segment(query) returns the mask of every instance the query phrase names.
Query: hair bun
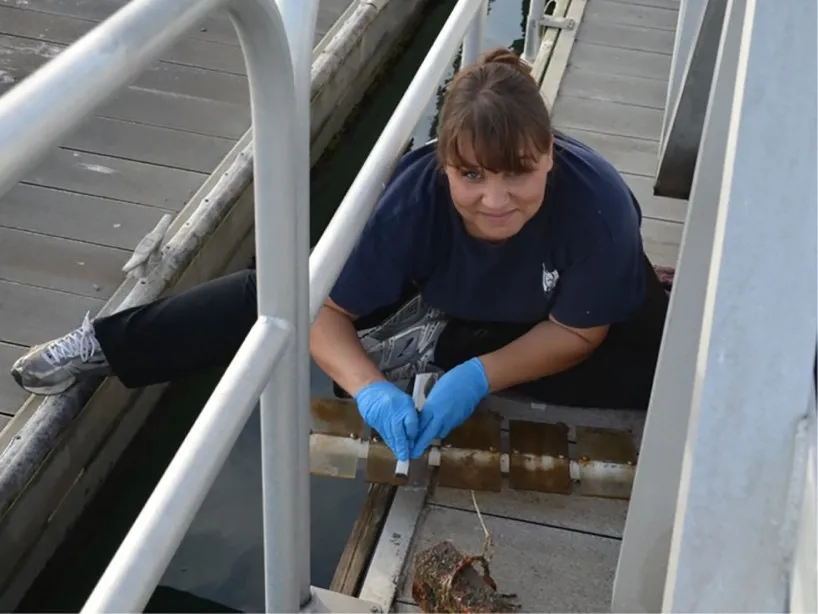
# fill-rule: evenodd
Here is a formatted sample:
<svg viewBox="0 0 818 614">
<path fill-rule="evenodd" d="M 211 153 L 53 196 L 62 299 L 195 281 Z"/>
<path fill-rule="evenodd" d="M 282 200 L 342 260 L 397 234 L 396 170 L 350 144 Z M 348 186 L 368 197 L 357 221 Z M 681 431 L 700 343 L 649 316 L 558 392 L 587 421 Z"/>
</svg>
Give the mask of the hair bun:
<svg viewBox="0 0 818 614">
<path fill-rule="evenodd" d="M 478 63 L 483 65 L 490 64 L 503 64 L 511 67 L 526 75 L 531 75 L 531 68 L 528 63 L 509 49 L 504 47 L 498 47 L 488 51 L 482 55 Z"/>
</svg>

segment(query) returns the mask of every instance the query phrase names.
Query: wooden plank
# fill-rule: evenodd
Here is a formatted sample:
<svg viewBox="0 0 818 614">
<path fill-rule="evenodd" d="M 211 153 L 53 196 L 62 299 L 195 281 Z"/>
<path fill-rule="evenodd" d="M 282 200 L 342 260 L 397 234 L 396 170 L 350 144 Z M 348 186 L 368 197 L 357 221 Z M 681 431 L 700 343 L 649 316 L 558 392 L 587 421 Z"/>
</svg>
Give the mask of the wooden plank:
<svg viewBox="0 0 818 614">
<path fill-rule="evenodd" d="M 672 54 L 675 38 L 675 32 L 673 31 L 601 22 L 595 23 L 582 23 L 578 33 L 578 40 L 600 45 L 611 47 L 645 51 L 664 54 Z"/>
<path fill-rule="evenodd" d="M 644 219 L 645 218 L 684 223 L 686 217 L 687 207 L 687 201 L 662 197 L 653 195 L 653 179 L 644 176 L 621 173 L 623 178 L 630 188 L 640 205 Z"/>
<path fill-rule="evenodd" d="M 90 20 L 26 10 L 6 5 L 0 5 L 0 34 L 11 35 L 65 45 L 69 45 L 86 34 L 98 24 Z M 185 65 L 240 74 L 247 74 L 241 48 L 191 37 L 186 35 L 161 57 L 163 61 Z"/>
<path fill-rule="evenodd" d="M 506 483 L 501 492 L 479 492 L 476 497 L 482 514 L 534 523 L 552 527 L 593 533 L 615 538 L 622 538 L 628 505 L 628 501 L 582 496 L 576 494 L 544 493 L 510 489 Z M 470 512 L 474 510 L 470 490 L 436 487 L 430 499 L 431 503 Z"/>
<path fill-rule="evenodd" d="M 678 18 L 678 10 L 670 8 L 659 8 L 652 6 L 635 4 L 613 0 L 593 0 L 588 6 L 587 23 L 608 23 L 635 26 L 645 28 L 662 29 L 675 32 Z"/>
<path fill-rule="evenodd" d="M 553 109 L 553 120 L 556 128 L 565 130 L 576 128 L 614 135 L 659 141 L 663 116 L 663 111 L 653 108 L 598 100 L 577 98 L 559 95 Z"/>
<path fill-rule="evenodd" d="M 0 319 L 0 340 L 13 344 L 29 346 L 60 336 L 80 325 L 86 312 L 90 312 L 92 316 L 103 306 L 104 300 L 33 287 L 0 280 L 0 303 L 3 315 Z"/>
<path fill-rule="evenodd" d="M 25 3 L 13 0 L 15 9 L 22 11 L 42 14 L 55 18 L 71 18 L 88 21 L 94 25 L 110 16 L 125 4 L 128 0 L 95 0 L 91 2 L 83 0 L 24 0 Z M 239 47 L 239 41 L 224 8 L 205 18 L 198 28 L 194 28 L 186 37 L 192 40 L 219 44 L 224 47 Z M 318 40 L 326 33 L 349 5 L 352 0 L 322 0 L 319 9 L 316 32 Z"/>
<path fill-rule="evenodd" d="M 162 63 L 154 63 L 145 70 L 136 80 L 133 84 L 143 88 L 226 102 L 249 105 L 249 92 L 247 79 L 243 76 L 192 67 Z"/>
<path fill-rule="evenodd" d="M 179 212 L 205 180 L 207 175 L 125 160 L 67 150 L 58 149 L 31 173 L 24 178 L 24 182 L 49 187 L 57 188 L 78 193 L 166 208 Z"/>
<path fill-rule="evenodd" d="M 0 279 L 13 282 L 103 299 L 108 299 L 122 282 L 124 277 L 121 268 L 129 258 L 130 252 L 114 248 L 0 227 Z"/>
<path fill-rule="evenodd" d="M 616 539 L 553 528 L 533 523 L 484 515 L 485 524 L 492 535 L 495 547 L 490 570 L 500 593 L 515 593 L 523 611 L 550 612 L 600 612 L 608 609 L 620 542 Z M 426 517 L 416 537 L 413 552 L 417 552 L 445 539 L 452 541 L 462 552 L 481 553 L 484 535 L 476 513 L 430 505 Z M 409 583 L 411 570 L 410 565 L 398 596 L 401 601 L 413 603 Z"/>
<path fill-rule="evenodd" d="M 594 44 L 584 40 L 575 45 L 568 65 L 598 73 L 632 76 L 656 79 L 666 84 L 669 76 L 671 59 L 669 55 L 629 49 L 623 49 Z"/>
<path fill-rule="evenodd" d="M 642 233 L 645 252 L 652 263 L 656 265 L 676 267 L 677 263 L 684 223 L 678 222 L 671 222 L 649 219 L 644 219 L 642 225 Z"/>
<path fill-rule="evenodd" d="M 25 348 L 20 346 L 0 342 L 0 431 L 5 424 L 5 419 L 1 414 L 14 415 L 27 399 L 29 394 L 18 386 L 14 380 L 8 375 L 12 365 L 17 358 L 25 352 Z"/>
<path fill-rule="evenodd" d="M 35 11 L 52 15 L 73 17 L 98 22 L 108 18 L 129 1 L 126 0 L 13 0 L 14 6 L 21 10 Z M 201 39 L 231 45 L 239 45 L 238 40 L 224 11 L 220 11 L 206 18 L 200 25 L 191 32 L 190 36 Z"/>
<path fill-rule="evenodd" d="M 654 176 L 658 157 L 658 142 L 653 140 L 639 139 L 617 135 L 613 135 L 589 131 L 576 128 L 570 128 L 564 132 L 597 151 L 617 168 L 621 172 L 633 175 L 641 175 L 652 178 Z"/>
<path fill-rule="evenodd" d="M 380 536 L 396 487 L 386 484 L 370 484 L 367 497 L 353 527 L 341 557 L 330 585 L 329 590 L 348 595 L 356 595 L 360 584 L 363 579 L 368 563 Z"/>
<path fill-rule="evenodd" d="M 238 140 L 250 127 L 250 106 L 162 92 L 132 86 L 123 90 L 101 106 L 97 114 L 99 116 L 136 122 L 142 124 L 165 127 L 201 134 Z"/>
<path fill-rule="evenodd" d="M 155 62 L 147 67 L 132 83 L 140 87 L 178 94 L 241 104 L 249 104 L 249 92 L 246 78 L 240 75 L 162 62 Z M 16 82 L 20 82 L 49 60 L 57 56 L 67 46 L 0 34 L 0 68 L 10 75 Z"/>
<path fill-rule="evenodd" d="M 576 426 L 588 426 L 632 432 L 636 441 L 644 427 L 646 411 L 603 408 L 570 407 L 543 403 L 513 392 L 508 392 L 500 395 L 491 395 L 482 403 L 486 408 L 500 414 L 508 420 L 520 420 L 534 422 L 563 423 L 568 426 L 568 442 L 576 442 Z"/>
<path fill-rule="evenodd" d="M 68 192 L 26 184 L 17 184 L 0 202 L 0 226 L 42 234 L 57 236 L 100 245 L 132 250 L 143 236 L 148 233 L 168 210 Z"/>
<path fill-rule="evenodd" d="M 603 74 L 571 67 L 566 71 L 560 90 L 560 95 L 564 96 L 643 106 L 663 111 L 665 106 L 667 87 L 665 83 L 654 79 L 645 79 L 640 77 L 620 75 Z"/>
<path fill-rule="evenodd" d="M 423 524 L 422 517 L 424 513 L 428 488 L 412 488 L 400 487 L 396 492 L 382 531 L 382 537 L 378 542 L 367 573 L 358 595 L 362 599 L 376 604 L 386 612 L 399 596 L 401 574 L 406 570 L 415 540 L 418 525 Z"/>
<path fill-rule="evenodd" d="M 235 140 L 197 134 L 161 127 L 143 125 L 116 119 L 95 117 L 87 121 L 63 143 L 65 148 L 83 152 L 126 159 L 190 171 L 208 174 L 212 172 L 235 144 Z"/>
</svg>

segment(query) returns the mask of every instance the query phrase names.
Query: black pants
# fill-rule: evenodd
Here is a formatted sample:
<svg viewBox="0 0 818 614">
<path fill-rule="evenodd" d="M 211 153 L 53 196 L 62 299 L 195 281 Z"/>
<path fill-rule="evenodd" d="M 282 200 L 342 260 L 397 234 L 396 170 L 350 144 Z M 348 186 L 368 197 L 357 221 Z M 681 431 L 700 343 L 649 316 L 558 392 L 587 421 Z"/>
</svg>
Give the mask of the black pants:
<svg viewBox="0 0 818 614">
<path fill-rule="evenodd" d="M 257 319 L 255 271 L 247 270 L 202 284 L 182 293 L 95 320 L 95 332 L 115 375 L 128 387 L 137 387 L 182 378 L 203 369 L 227 366 Z M 646 300 L 640 313 L 630 322 L 614 325 L 602 345 L 584 362 L 562 373 L 520 386 L 518 390 L 545 403 L 573 406 L 640 409 L 647 409 L 669 298 L 646 258 L 647 286 Z M 454 320 L 447 324 L 436 346 L 435 363 L 447 370 L 472 357 L 498 349 L 525 333 L 531 326 L 476 323 Z M 370 326 L 387 316 L 393 309 L 387 308 L 359 320 L 358 327 Z"/>
</svg>

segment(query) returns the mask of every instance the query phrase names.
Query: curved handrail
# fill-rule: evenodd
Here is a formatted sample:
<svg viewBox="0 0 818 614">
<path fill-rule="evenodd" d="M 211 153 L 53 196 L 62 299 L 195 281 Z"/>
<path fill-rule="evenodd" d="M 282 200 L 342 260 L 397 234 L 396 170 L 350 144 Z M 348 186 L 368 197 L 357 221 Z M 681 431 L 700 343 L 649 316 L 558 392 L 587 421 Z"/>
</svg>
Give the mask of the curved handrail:
<svg viewBox="0 0 818 614">
<path fill-rule="evenodd" d="M 292 564 L 298 550 L 297 534 L 299 475 L 289 460 L 297 458 L 299 440 L 292 435 L 306 424 L 292 408 L 297 406 L 296 386 L 290 385 L 297 377 L 297 352 L 292 339 L 300 305 L 296 290 L 299 269 L 307 270 L 279 258 L 282 253 L 306 260 L 308 243 L 300 245 L 296 211 L 307 209 L 308 165 L 303 164 L 305 146 L 296 146 L 300 155 L 294 156 L 290 145 L 307 139 L 305 122 L 299 110 L 290 46 L 283 18 L 274 0 L 234 0 L 228 8 L 245 56 L 251 96 L 254 154 L 254 185 L 259 317 L 86 603 L 83 612 L 141 611 L 147 602 L 260 397 L 264 459 L 265 574 L 267 578 L 266 606 L 268 611 L 295 611 L 301 603 L 301 566 Z"/>
<path fill-rule="evenodd" d="M 132 611 L 145 605 L 260 395 L 264 421 L 273 423 L 264 430 L 279 434 L 267 447 L 280 455 L 289 444 L 291 459 L 297 455 L 294 431 L 308 432 L 305 418 L 292 411 L 273 411 L 271 395 L 261 392 L 265 385 L 271 391 L 277 379 L 276 406 L 297 407 L 296 386 L 283 384 L 295 379 L 296 353 L 291 340 L 299 311 L 306 312 L 307 297 L 308 219 L 296 212 L 308 211 L 308 119 L 296 95 L 308 102 L 311 48 L 318 2 L 285 2 L 281 13 L 274 0 L 234 0 L 228 7 L 244 51 L 250 85 L 254 141 L 255 215 L 258 261 L 259 319 L 185 442 L 185 453 L 177 454 L 85 606 L 86 611 Z M 79 124 L 154 61 L 178 39 L 226 0 L 133 0 L 0 98 L 0 195 L 5 194 L 53 148 L 59 145 Z M 297 544 L 298 476 L 290 463 L 265 462 L 265 490 L 284 496 L 265 500 L 265 565 L 268 581 L 267 609 L 286 612 L 298 608 L 309 579 L 297 577 L 304 565 L 293 565 L 293 559 L 308 543 Z M 297 268 L 277 257 L 282 252 L 297 255 L 304 262 Z M 297 33 L 290 41 L 282 11 Z M 278 358 L 284 358 L 273 382 L 269 380 Z M 296 87 L 293 54 L 301 74 Z M 301 286 L 301 301 L 292 289 Z M 293 155 L 292 144 L 297 142 L 298 156 Z M 308 550 L 297 558 L 308 561 Z M 300 270 L 305 280 L 296 282 Z"/>
</svg>

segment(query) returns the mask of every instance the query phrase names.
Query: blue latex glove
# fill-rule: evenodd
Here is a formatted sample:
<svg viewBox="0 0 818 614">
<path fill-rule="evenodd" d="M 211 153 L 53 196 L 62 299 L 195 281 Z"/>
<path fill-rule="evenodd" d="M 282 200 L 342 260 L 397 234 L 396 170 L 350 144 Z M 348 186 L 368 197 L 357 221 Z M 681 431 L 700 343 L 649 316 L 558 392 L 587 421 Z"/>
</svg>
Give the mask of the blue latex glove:
<svg viewBox="0 0 818 614">
<path fill-rule="evenodd" d="M 418 413 L 412 398 L 393 384 L 389 382 L 379 381 L 362 388 L 355 396 L 359 411 L 364 421 L 378 432 L 398 460 L 404 461 L 409 460 L 410 449 L 418 433 L 419 419 Z"/>
<path fill-rule="evenodd" d="M 433 440 L 445 438 L 451 431 L 465 422 L 471 415 L 480 401 L 489 394 L 489 384 L 482 362 L 476 357 L 461 364 L 444 374 L 433 387 L 420 413 L 419 433 L 412 449 L 412 459 L 421 457 Z"/>
</svg>

